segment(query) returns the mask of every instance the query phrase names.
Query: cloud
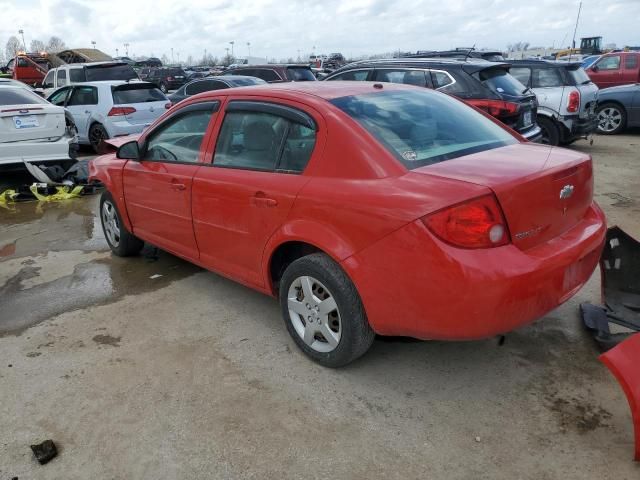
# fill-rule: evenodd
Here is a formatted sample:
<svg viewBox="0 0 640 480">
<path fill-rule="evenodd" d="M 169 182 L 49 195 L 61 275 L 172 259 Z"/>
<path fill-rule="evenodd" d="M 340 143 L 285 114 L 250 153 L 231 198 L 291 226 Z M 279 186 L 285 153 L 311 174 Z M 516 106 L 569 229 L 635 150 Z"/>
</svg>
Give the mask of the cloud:
<svg viewBox="0 0 640 480">
<path fill-rule="evenodd" d="M 0 0 L 3 21 L 0 25 L 0 47 L 20 28 L 24 29 L 27 44 L 34 39 L 47 40 L 50 35 L 61 36 L 69 47 L 88 47 L 93 39 L 101 50 L 114 55 L 116 47 L 123 54 L 123 43 L 130 43 L 129 54 L 170 56 L 171 48 L 185 60 L 189 54 L 199 59 L 205 50 L 221 58 L 230 41 L 235 41 L 234 50 L 237 55 L 247 55 L 249 41 L 252 55 L 280 59 L 310 53 L 314 45 L 316 53 L 341 52 L 347 56 L 405 50 L 444 49 L 459 46 L 471 46 L 503 49 L 510 43 L 526 41 L 533 45 L 549 46 L 571 41 L 578 2 L 562 0 L 513 1 L 503 0 L 409 0 L 394 3 L 387 0 L 289 0 L 194 0 L 182 5 L 172 0 L 112 0 L 108 2 L 93 0 Z M 584 0 L 577 37 L 602 35 L 605 43 L 638 44 L 637 20 L 640 16 L 640 0 L 609 0 L 604 8 L 599 0 Z"/>
</svg>

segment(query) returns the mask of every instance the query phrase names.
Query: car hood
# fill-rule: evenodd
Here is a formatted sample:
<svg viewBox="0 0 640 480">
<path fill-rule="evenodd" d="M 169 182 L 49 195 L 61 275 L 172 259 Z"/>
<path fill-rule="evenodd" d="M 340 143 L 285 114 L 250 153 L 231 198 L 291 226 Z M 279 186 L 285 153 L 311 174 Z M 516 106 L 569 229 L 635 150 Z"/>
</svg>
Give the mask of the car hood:
<svg viewBox="0 0 640 480">
<path fill-rule="evenodd" d="M 104 140 L 104 144 L 105 143 L 114 147 L 117 149 L 122 145 L 129 142 L 137 140 L 140 136 L 140 134 L 133 134 L 131 135 L 114 137 L 114 138 Z"/>
<path fill-rule="evenodd" d="M 632 92 L 636 90 L 640 89 L 640 82 L 635 84 L 629 84 L 616 86 L 603 89 L 600 89 L 599 94 L 601 98 L 604 95 L 610 94 L 614 95 L 620 93 Z"/>
</svg>

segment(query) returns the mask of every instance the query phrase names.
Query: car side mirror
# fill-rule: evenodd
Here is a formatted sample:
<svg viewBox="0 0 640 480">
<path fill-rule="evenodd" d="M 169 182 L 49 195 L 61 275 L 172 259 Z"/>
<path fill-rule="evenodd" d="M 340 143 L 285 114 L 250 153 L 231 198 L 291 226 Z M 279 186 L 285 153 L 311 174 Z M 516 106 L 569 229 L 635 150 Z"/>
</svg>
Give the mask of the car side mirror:
<svg viewBox="0 0 640 480">
<path fill-rule="evenodd" d="M 593 72 L 597 72 L 599 69 L 600 68 L 596 65 L 593 65 L 591 68 L 591 69 Z"/>
<path fill-rule="evenodd" d="M 117 151 L 116 157 L 120 159 L 137 160 L 135 161 L 140 160 L 140 151 L 139 147 L 138 142 L 134 140 L 126 143 L 120 146 Z"/>
</svg>

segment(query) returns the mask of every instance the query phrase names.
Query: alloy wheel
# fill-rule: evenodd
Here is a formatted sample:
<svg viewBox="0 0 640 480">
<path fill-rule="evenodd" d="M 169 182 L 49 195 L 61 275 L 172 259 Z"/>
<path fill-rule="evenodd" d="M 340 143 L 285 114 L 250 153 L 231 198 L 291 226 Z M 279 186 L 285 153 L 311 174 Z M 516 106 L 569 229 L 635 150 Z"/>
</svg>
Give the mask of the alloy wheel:
<svg viewBox="0 0 640 480">
<path fill-rule="evenodd" d="M 311 276 L 302 276 L 297 278 L 292 282 L 288 292 L 287 305 L 291 322 L 293 327 L 304 343 L 317 352 L 326 353 L 333 351 L 339 344 L 342 333 L 342 324 L 339 311 L 334 297 L 326 286 Z"/>
<path fill-rule="evenodd" d="M 613 107 L 606 107 L 601 110 L 598 114 L 598 129 L 604 132 L 611 132 L 615 130 L 620 127 L 622 120 L 622 113 L 617 109 Z"/>
<path fill-rule="evenodd" d="M 118 247 L 120 240 L 120 229 L 115 207 L 109 200 L 103 202 L 102 211 L 102 215 L 101 215 L 104 231 L 108 241 L 114 247 Z"/>
</svg>

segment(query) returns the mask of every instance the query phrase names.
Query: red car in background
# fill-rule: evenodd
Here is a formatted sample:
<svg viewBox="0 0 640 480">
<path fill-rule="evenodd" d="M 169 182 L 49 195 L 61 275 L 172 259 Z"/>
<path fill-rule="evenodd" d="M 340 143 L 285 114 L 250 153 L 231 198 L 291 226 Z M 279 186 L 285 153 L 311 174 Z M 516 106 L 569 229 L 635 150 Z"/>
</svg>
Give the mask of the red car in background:
<svg viewBox="0 0 640 480">
<path fill-rule="evenodd" d="M 183 258 L 279 299 L 287 330 L 304 353 L 324 366 L 339 367 L 366 353 L 376 334 L 452 340 L 476 339 L 503 333 L 531 322 L 570 298 L 589 278 L 598 261 L 605 236 L 605 216 L 593 200 L 592 161 L 586 154 L 527 142 L 484 113 L 448 95 L 418 87 L 364 82 L 308 82 L 249 87 L 197 94 L 174 107 L 138 138 L 109 140 L 119 151 L 93 160 L 90 176 L 103 182 L 107 190 L 101 198 L 100 215 L 107 242 L 116 256 L 136 255 L 146 241 Z"/>
<path fill-rule="evenodd" d="M 592 65 L 587 68 L 586 71 L 591 80 L 601 89 L 622 85 L 640 83 L 640 52 L 611 52 L 603 55 Z"/>
</svg>

